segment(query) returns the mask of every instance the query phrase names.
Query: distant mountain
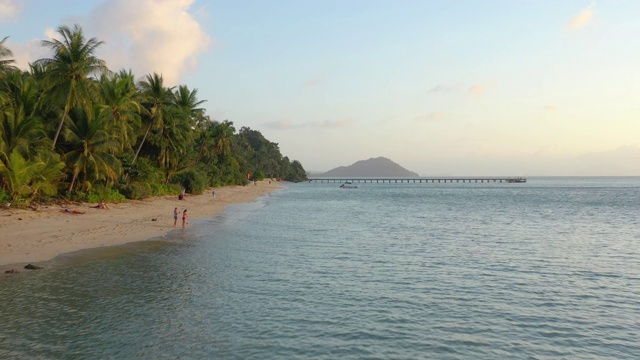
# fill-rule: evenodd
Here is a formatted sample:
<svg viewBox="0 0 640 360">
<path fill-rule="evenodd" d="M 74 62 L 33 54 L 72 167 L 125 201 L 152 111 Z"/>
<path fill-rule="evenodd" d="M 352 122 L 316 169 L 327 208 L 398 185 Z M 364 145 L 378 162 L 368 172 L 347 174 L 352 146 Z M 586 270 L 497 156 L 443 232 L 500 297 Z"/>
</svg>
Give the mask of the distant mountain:
<svg viewBox="0 0 640 360">
<path fill-rule="evenodd" d="M 389 159 L 382 157 L 359 161 L 349 166 L 342 166 L 314 176 L 329 177 L 418 177 L 419 175 L 402 167 Z"/>
</svg>

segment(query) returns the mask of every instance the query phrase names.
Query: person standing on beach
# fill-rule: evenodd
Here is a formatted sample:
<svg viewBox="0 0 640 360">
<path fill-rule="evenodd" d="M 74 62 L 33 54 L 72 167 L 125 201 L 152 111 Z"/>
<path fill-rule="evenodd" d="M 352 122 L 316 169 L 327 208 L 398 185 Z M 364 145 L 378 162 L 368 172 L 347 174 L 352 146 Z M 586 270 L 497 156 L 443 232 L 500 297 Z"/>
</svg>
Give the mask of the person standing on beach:
<svg viewBox="0 0 640 360">
<path fill-rule="evenodd" d="M 177 226 L 177 222 L 179 214 L 178 208 L 176 207 L 175 206 L 173 213 L 174 219 L 174 223 L 173 227 L 175 228 Z"/>
<path fill-rule="evenodd" d="M 182 219 L 182 228 L 185 228 L 186 224 L 187 216 L 187 210 L 186 208 L 183 212 Z"/>
</svg>

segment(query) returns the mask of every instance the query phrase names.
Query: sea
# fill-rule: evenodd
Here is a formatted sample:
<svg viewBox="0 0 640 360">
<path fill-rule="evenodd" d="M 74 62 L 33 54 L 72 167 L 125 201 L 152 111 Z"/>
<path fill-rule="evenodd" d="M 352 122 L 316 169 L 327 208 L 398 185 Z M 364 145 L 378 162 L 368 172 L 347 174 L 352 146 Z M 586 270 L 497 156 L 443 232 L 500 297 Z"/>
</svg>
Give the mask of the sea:
<svg viewBox="0 0 640 360">
<path fill-rule="evenodd" d="M 48 263 L 46 269 L 0 278 L 0 359 L 640 359 L 640 177 L 532 177 L 524 184 L 490 183 L 357 183 L 358 188 L 344 189 L 337 183 L 292 183 L 253 202 L 233 205 L 213 218 L 193 219 L 189 227 L 143 242 L 64 255 Z"/>
</svg>

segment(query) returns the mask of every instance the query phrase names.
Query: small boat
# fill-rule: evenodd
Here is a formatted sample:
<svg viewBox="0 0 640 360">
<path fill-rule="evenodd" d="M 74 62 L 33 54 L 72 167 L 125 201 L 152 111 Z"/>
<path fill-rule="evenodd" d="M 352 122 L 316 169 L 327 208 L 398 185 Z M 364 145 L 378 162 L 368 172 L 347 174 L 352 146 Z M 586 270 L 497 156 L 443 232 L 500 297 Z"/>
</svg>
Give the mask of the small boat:
<svg viewBox="0 0 640 360">
<path fill-rule="evenodd" d="M 353 183 L 347 182 L 346 182 L 339 187 L 341 188 L 357 188 L 357 186 L 352 184 Z"/>
</svg>

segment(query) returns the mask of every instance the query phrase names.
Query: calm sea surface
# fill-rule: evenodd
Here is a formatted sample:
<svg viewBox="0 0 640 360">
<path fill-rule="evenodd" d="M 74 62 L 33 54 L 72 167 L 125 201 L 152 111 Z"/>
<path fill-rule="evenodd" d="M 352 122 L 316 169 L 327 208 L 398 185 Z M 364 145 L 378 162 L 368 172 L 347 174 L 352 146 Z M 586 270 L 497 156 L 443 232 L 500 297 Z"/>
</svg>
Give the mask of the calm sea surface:
<svg viewBox="0 0 640 360">
<path fill-rule="evenodd" d="M 45 271 L 0 277 L 0 359 L 51 359 L 74 358 L 99 359 L 273 359 L 516 359 L 640 359 L 640 178 L 530 178 L 527 184 L 359 184 L 358 189 L 340 189 L 337 184 L 293 184 L 249 204 L 235 205 L 216 218 L 194 220 L 186 231 L 177 230 L 163 239 L 70 256 L 55 260 Z"/>
</svg>

